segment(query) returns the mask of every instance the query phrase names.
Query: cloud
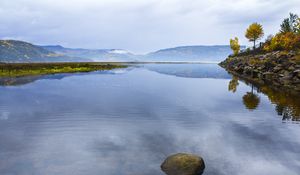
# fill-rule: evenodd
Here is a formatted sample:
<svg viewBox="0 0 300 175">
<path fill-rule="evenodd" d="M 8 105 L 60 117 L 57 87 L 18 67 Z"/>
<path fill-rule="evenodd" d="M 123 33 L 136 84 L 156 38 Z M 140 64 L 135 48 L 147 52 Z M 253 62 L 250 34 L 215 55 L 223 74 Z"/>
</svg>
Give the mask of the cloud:
<svg viewBox="0 0 300 175">
<path fill-rule="evenodd" d="M 1 0 L 0 5 L 0 37 L 21 39 L 40 44 L 62 44 L 71 47 L 106 48 L 122 48 L 140 52 L 147 52 L 162 48 L 183 45 L 206 44 L 227 44 L 228 38 L 234 36 L 243 37 L 244 28 L 251 22 L 256 21 L 260 22 L 265 25 L 266 33 L 272 33 L 278 30 L 279 22 L 291 11 L 295 12 L 300 11 L 299 0 L 291 0 L 287 1 L 273 0 L 260 1 L 256 0 L 242 0 L 238 1 L 232 0 L 210 0 L 206 1 L 184 0 L 130 0 L 126 1 L 118 0 L 67 0 L 63 1 L 59 0 L 44 0 L 40 1 L 30 0 Z M 246 44 L 246 40 L 242 41 Z"/>
</svg>

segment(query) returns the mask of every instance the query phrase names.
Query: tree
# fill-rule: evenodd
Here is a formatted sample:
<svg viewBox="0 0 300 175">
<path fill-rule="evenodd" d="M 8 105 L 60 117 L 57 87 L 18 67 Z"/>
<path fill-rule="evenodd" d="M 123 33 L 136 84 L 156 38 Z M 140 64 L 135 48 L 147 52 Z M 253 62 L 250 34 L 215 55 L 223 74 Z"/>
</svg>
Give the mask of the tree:
<svg viewBox="0 0 300 175">
<path fill-rule="evenodd" d="M 255 50 L 255 45 L 257 40 L 261 39 L 264 35 L 264 33 L 262 25 L 257 23 L 254 23 L 250 25 L 246 31 L 245 36 L 250 42 L 254 42 L 254 48 Z"/>
<path fill-rule="evenodd" d="M 290 12 L 290 16 L 287 18 L 285 18 L 280 26 L 281 27 L 280 32 L 281 33 L 286 33 L 290 32 L 297 33 L 299 29 L 299 19 L 298 15 L 291 13 Z"/>
<path fill-rule="evenodd" d="M 292 32 L 292 28 L 290 23 L 289 18 L 286 18 L 286 20 L 285 18 L 280 26 L 281 27 L 280 31 L 281 33 L 285 33 Z"/>
<path fill-rule="evenodd" d="M 234 55 L 237 55 L 239 53 L 240 49 L 239 41 L 237 37 L 233 38 L 235 39 L 230 39 L 230 46 L 234 53 Z"/>
<path fill-rule="evenodd" d="M 300 18 L 298 18 L 295 26 L 296 26 L 296 33 L 299 34 L 300 34 Z"/>
</svg>

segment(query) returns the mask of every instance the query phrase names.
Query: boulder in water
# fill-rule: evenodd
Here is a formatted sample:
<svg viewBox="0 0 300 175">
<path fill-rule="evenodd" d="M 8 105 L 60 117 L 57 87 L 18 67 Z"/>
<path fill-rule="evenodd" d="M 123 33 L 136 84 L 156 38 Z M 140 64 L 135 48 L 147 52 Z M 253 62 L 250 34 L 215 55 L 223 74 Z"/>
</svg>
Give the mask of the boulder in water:
<svg viewBox="0 0 300 175">
<path fill-rule="evenodd" d="M 205 166 L 203 159 L 199 156 L 191 154 L 182 153 L 178 153 L 170 156 L 162 163 L 161 168 L 167 175 L 200 175 L 204 172 Z"/>
</svg>

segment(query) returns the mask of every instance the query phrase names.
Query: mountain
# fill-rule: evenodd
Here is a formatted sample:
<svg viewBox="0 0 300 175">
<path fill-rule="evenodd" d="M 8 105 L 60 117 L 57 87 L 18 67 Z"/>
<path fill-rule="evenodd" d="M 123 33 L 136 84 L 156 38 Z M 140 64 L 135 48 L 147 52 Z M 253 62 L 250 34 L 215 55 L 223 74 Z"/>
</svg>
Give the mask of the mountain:
<svg viewBox="0 0 300 175">
<path fill-rule="evenodd" d="M 137 58 L 137 56 L 125 50 L 119 49 L 85 49 L 77 48 L 79 49 L 70 48 L 66 48 L 62 46 L 58 45 L 50 46 L 52 45 L 49 46 L 40 46 L 43 47 L 43 48 L 56 53 L 56 54 L 60 54 L 65 55 L 72 57 L 86 58 L 91 59 L 94 61 L 135 61 Z"/>
<path fill-rule="evenodd" d="M 215 62 L 220 62 L 225 58 L 232 53 L 230 46 L 225 45 L 207 46 L 186 46 L 164 49 L 153 52 L 143 55 L 136 55 L 129 52 L 125 50 L 119 49 L 96 49 L 66 48 L 59 45 L 39 46 L 29 43 L 23 41 L 9 40 L 0 40 L 0 62 L 73 62 L 80 61 L 84 62 L 93 61 L 192 61 Z"/>
<path fill-rule="evenodd" d="M 145 59 L 155 61 L 196 61 L 215 62 L 219 62 L 221 61 L 225 58 L 232 53 L 230 46 L 226 45 L 216 45 L 214 46 L 186 46 L 171 48 L 156 51 L 145 55 Z M 240 47 L 244 49 L 244 46 Z"/>
<path fill-rule="evenodd" d="M 39 46 L 33 45 L 33 44 L 21 41 L 13 40 L 0 40 L 0 62 L 51 62 L 72 61 L 83 61 L 83 59 L 78 58 L 74 58 L 58 54 L 50 51 Z"/>
</svg>

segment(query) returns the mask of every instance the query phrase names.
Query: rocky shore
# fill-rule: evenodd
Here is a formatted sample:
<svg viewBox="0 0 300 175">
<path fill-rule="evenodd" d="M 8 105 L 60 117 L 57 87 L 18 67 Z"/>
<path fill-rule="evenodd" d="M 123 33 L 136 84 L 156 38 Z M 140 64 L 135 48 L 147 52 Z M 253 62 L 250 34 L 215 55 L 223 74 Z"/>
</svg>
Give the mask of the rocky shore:
<svg viewBox="0 0 300 175">
<path fill-rule="evenodd" d="M 280 89 L 286 90 L 298 93 L 300 93 L 300 53 L 295 51 L 285 52 L 277 51 L 263 54 L 259 54 L 253 55 L 254 54 L 235 56 L 229 56 L 227 59 L 220 63 L 220 67 L 221 66 L 231 73 L 242 78 L 259 83 L 267 84 L 275 88 Z"/>
</svg>

